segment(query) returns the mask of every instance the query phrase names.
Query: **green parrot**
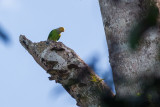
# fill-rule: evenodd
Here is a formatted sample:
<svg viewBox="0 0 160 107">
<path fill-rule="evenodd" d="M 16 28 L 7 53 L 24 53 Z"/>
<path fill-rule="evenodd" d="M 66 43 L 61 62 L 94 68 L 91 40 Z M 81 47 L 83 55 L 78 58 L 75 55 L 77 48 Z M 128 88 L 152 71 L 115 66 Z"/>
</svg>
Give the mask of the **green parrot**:
<svg viewBox="0 0 160 107">
<path fill-rule="evenodd" d="M 58 27 L 60 28 L 54 29 L 50 32 L 47 40 L 52 40 L 56 42 L 58 41 L 61 35 L 61 32 L 64 32 L 64 28 L 62 27 Z"/>
</svg>

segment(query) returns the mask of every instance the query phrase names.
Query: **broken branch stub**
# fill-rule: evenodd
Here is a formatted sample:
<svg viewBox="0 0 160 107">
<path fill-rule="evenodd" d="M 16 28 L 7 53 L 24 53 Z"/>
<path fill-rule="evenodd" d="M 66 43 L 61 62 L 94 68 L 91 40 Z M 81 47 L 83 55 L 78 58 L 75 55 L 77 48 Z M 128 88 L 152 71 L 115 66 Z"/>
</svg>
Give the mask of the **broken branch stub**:
<svg viewBox="0 0 160 107">
<path fill-rule="evenodd" d="M 83 60 L 81 60 L 79 56 L 71 49 L 67 47 L 61 42 L 47 41 L 43 41 L 36 43 L 34 43 L 26 38 L 25 36 L 21 35 L 20 38 L 20 42 L 23 46 L 33 57 L 38 64 L 51 75 L 49 78 L 50 80 L 54 80 L 62 85 L 72 97 L 76 99 L 78 107 L 79 106 L 84 107 L 95 106 L 100 107 L 102 106 L 104 102 L 103 98 L 111 99 L 115 96 L 114 95 L 110 88 L 103 82 L 105 81 L 99 81 L 101 80 L 88 66 Z M 93 76 L 100 82 L 96 82 L 92 81 Z"/>
</svg>

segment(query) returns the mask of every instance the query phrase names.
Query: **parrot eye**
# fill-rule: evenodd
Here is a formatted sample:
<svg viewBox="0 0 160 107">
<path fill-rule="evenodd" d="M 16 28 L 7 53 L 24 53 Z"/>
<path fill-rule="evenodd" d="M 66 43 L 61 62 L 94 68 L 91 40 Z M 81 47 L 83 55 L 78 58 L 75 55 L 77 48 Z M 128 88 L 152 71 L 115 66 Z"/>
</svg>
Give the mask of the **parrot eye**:
<svg viewBox="0 0 160 107">
<path fill-rule="evenodd" d="M 61 27 L 58 29 L 62 32 L 64 32 L 64 28 L 62 27 Z"/>
</svg>

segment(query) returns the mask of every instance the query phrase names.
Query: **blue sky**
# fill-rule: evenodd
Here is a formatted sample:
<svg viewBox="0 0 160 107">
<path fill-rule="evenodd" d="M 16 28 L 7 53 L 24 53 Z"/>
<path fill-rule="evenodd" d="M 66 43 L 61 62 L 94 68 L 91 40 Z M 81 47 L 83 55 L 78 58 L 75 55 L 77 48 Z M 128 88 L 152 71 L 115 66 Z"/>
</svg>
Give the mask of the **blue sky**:
<svg viewBox="0 0 160 107">
<path fill-rule="evenodd" d="M 52 29 L 62 26 L 65 27 L 65 31 L 62 35 L 60 41 L 66 45 L 71 48 L 86 62 L 95 52 L 100 58 L 98 65 L 103 71 L 109 68 L 108 55 L 105 36 L 98 0 L 0 0 L 0 26 L 10 35 L 11 41 L 10 45 L 5 45 L 0 39 L 0 48 L 1 52 L 0 57 L 1 61 L 0 66 L 0 107 L 65 107 L 76 107 L 76 101 L 64 90 L 60 84 L 56 84 L 55 81 L 49 81 L 48 79 L 49 75 L 38 65 L 27 51 L 20 45 L 19 40 L 19 35 L 24 34 L 28 38 L 34 42 L 37 42 L 46 40 L 49 33 Z"/>
</svg>

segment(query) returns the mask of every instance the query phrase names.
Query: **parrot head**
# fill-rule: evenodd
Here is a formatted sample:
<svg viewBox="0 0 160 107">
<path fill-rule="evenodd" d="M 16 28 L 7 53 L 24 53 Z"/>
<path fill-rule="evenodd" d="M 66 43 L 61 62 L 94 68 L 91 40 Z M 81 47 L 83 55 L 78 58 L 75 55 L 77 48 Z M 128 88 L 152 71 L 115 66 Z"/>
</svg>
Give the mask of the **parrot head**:
<svg viewBox="0 0 160 107">
<path fill-rule="evenodd" d="M 58 30 L 60 32 L 64 32 L 64 28 L 63 27 L 59 27 Z"/>
</svg>

